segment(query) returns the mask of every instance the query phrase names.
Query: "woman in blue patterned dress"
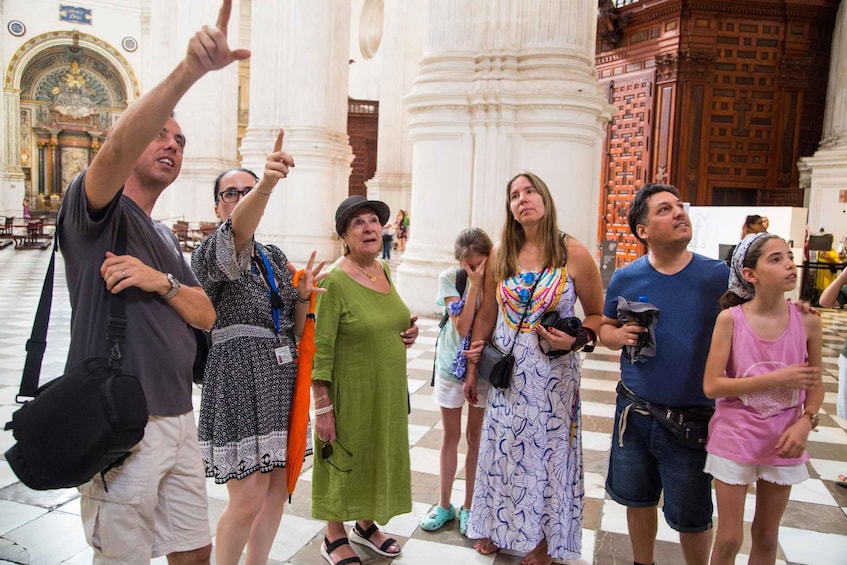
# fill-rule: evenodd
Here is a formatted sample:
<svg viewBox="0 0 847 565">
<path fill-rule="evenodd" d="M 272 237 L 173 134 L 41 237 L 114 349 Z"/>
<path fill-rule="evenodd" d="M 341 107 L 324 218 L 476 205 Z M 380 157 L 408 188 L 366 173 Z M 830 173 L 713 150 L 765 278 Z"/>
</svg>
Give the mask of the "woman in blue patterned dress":
<svg viewBox="0 0 847 565">
<path fill-rule="evenodd" d="M 499 242 L 493 249 L 483 284 L 483 299 L 472 335 L 473 342 L 490 339 L 505 352 L 514 345 L 515 366 L 509 387 L 501 390 L 492 387 L 488 395 L 477 469 L 477 479 L 467 534 L 471 538 L 479 538 L 474 547 L 482 553 L 492 553 L 502 548 L 525 554 L 521 565 L 547 565 L 554 559 L 566 560 L 580 557 L 584 496 L 579 389 L 580 376 L 578 350 L 593 338 L 600 323 L 604 294 L 597 265 L 584 245 L 558 230 L 554 203 L 547 185 L 533 173 L 521 173 L 507 183 L 507 219 Z M 553 327 L 544 328 L 538 322 L 544 313 L 556 311 L 561 318 L 574 316 L 577 298 L 585 314 L 582 331 L 576 338 Z M 464 388 L 468 402 L 476 402 L 477 365 L 470 362 Z M 543 352 L 538 340 L 547 340 L 551 356 Z M 526 319 L 519 323 L 526 308 Z"/>
</svg>

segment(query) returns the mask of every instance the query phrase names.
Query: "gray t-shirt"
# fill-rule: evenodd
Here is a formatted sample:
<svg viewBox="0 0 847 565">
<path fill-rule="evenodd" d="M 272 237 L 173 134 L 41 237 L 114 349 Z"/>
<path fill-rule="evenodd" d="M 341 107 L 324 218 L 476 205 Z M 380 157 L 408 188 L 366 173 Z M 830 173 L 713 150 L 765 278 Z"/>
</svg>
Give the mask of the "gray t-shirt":
<svg viewBox="0 0 847 565">
<path fill-rule="evenodd" d="M 93 217 L 89 215 L 83 185 L 85 175 L 85 171 L 72 181 L 66 193 L 60 213 L 62 221 L 59 242 L 66 266 L 66 275 L 72 309 L 70 345 L 66 367 L 71 367 L 88 357 L 109 355 L 109 347 L 105 338 L 109 311 L 110 295 L 100 274 L 100 268 L 107 251 L 112 251 L 121 214 L 125 218 L 127 229 L 127 253 L 154 269 L 172 274 L 185 285 L 199 287 L 199 283 L 182 255 L 174 233 L 161 223 L 154 221 L 130 199 L 119 194 L 108 206 Z M 191 411 L 192 368 L 196 346 L 194 335 L 178 313 L 155 294 L 130 287 L 122 293 L 126 300 L 127 340 L 122 349 L 124 372 L 136 376 L 142 384 L 151 416 L 174 416 Z"/>
</svg>

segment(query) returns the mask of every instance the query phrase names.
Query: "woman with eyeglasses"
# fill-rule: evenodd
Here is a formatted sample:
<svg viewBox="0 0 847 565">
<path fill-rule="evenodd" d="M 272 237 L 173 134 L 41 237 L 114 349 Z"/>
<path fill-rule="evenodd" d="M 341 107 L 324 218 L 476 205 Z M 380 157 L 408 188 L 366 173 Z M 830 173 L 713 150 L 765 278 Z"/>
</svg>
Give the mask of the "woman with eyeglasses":
<svg viewBox="0 0 847 565">
<path fill-rule="evenodd" d="M 507 219 L 485 269 L 482 298 L 472 333 L 472 346 L 489 340 L 503 352 L 511 349 L 516 361 L 508 387 L 489 389 L 482 430 L 473 498 L 466 536 L 478 539 L 474 546 L 480 553 L 490 554 L 505 548 L 524 555 L 522 565 L 537 565 L 580 558 L 584 493 L 579 386 L 580 381 L 579 350 L 594 343 L 602 317 L 603 293 L 599 271 L 590 253 L 583 244 L 558 229 L 556 209 L 548 186 L 536 175 L 526 172 L 514 176 L 507 184 L 505 195 Z M 543 315 L 555 312 L 562 319 L 574 316 L 578 299 L 585 314 L 581 329 L 564 326 L 571 333 L 539 323 Z M 463 391 L 468 402 L 477 403 L 478 364 L 470 358 Z"/>
<path fill-rule="evenodd" d="M 755 214 L 746 216 L 742 230 L 740 240 L 744 240 L 747 235 L 761 233 L 767 231 L 767 226 L 768 220 L 760 215 Z"/>
<path fill-rule="evenodd" d="M 253 236 L 275 187 L 294 165 L 293 158 L 282 150 L 283 133 L 281 129 L 273 152 L 267 158 L 261 180 L 248 169 L 231 169 L 221 174 L 214 183 L 215 213 L 223 224 L 192 253 L 192 267 L 216 309 L 217 316 L 212 332 L 212 341 L 204 376 L 198 432 L 207 476 L 228 487 L 229 502 L 218 520 L 215 539 L 216 564 L 238 564 L 246 545 L 248 564 L 266 563 L 288 497 L 286 464 L 288 429 L 297 369 L 296 339 L 302 332 L 314 283 L 321 279 L 322 262 L 314 266 L 314 251 L 296 287 L 292 285 L 293 267 L 279 247 L 257 243 Z M 307 441 L 306 456 L 312 453 L 311 441 Z"/>
<path fill-rule="evenodd" d="M 335 212 L 335 228 L 343 243 L 343 256 L 334 263 L 327 276 L 320 284 L 327 292 L 318 296 L 312 386 L 315 409 L 314 429 L 322 457 L 315 457 L 312 475 L 312 517 L 327 522 L 325 536 L 320 549 L 321 555 L 331 564 L 349 565 L 362 562 L 349 542 L 364 546 L 384 557 L 395 557 L 402 551 L 396 540 L 380 529 L 376 523 L 385 524 L 393 517 L 412 510 L 408 428 L 409 399 L 406 372 L 406 349 L 414 343 L 418 333 L 416 322 L 391 281 L 388 263 L 377 259 L 382 247 L 382 231 L 390 216 L 389 208 L 385 203 L 353 195 L 343 201 Z M 347 535 L 344 521 L 356 521 Z"/>
</svg>

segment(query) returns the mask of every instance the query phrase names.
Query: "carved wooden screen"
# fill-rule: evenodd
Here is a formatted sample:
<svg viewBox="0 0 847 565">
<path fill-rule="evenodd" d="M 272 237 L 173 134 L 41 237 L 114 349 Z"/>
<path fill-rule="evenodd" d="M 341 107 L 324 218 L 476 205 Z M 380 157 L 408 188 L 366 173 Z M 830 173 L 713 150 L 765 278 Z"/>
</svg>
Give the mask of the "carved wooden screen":
<svg viewBox="0 0 847 565">
<path fill-rule="evenodd" d="M 377 163 L 377 148 L 379 103 L 375 101 L 348 99 L 348 120 L 347 127 L 349 140 L 354 156 L 348 183 L 348 194 L 367 196 L 367 188 L 365 183 L 375 175 Z"/>
<path fill-rule="evenodd" d="M 630 204 L 637 190 L 648 182 L 648 176 L 651 164 L 651 132 L 653 125 L 653 71 L 606 83 L 610 99 L 615 108 L 608 130 L 604 177 L 605 182 L 601 213 L 600 238 L 604 248 L 611 247 L 616 249 L 615 267 L 621 267 L 638 257 L 640 244 L 630 231 L 627 220 Z"/>
<path fill-rule="evenodd" d="M 716 39 L 717 55 L 714 66 L 715 85 L 712 90 L 707 158 L 707 176 L 710 180 L 711 204 L 735 204 L 738 197 L 731 197 L 731 191 L 753 191 L 748 200 L 752 203 L 756 202 L 756 188 L 771 186 L 769 179 L 774 179 L 771 158 L 776 154 L 771 145 L 780 141 L 781 134 L 793 142 L 793 131 L 780 131 L 779 113 L 780 103 L 776 81 L 779 75 L 779 51 L 782 32 L 780 24 L 772 22 L 728 22 L 716 21 Z"/>
</svg>

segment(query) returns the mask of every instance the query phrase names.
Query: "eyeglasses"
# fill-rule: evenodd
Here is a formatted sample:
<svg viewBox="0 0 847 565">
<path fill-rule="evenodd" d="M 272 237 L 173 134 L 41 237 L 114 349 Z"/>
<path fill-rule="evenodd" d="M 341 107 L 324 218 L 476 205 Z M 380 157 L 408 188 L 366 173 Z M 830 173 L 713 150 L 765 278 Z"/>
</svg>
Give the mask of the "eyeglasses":
<svg viewBox="0 0 847 565">
<path fill-rule="evenodd" d="M 218 195 L 218 199 L 226 203 L 234 203 L 238 201 L 240 197 L 245 196 L 254 188 L 252 187 L 245 187 L 243 190 L 239 190 L 232 188 L 221 191 Z"/>
<path fill-rule="evenodd" d="M 329 460 L 333 453 L 333 448 L 331 443 L 324 443 L 321 449 L 321 456 L 324 461 L 337 470 L 341 472 L 351 472 L 351 469 L 342 469 L 337 466 Z M 335 442 L 344 451 L 350 456 L 354 455 L 351 453 L 336 439 Z"/>
</svg>

